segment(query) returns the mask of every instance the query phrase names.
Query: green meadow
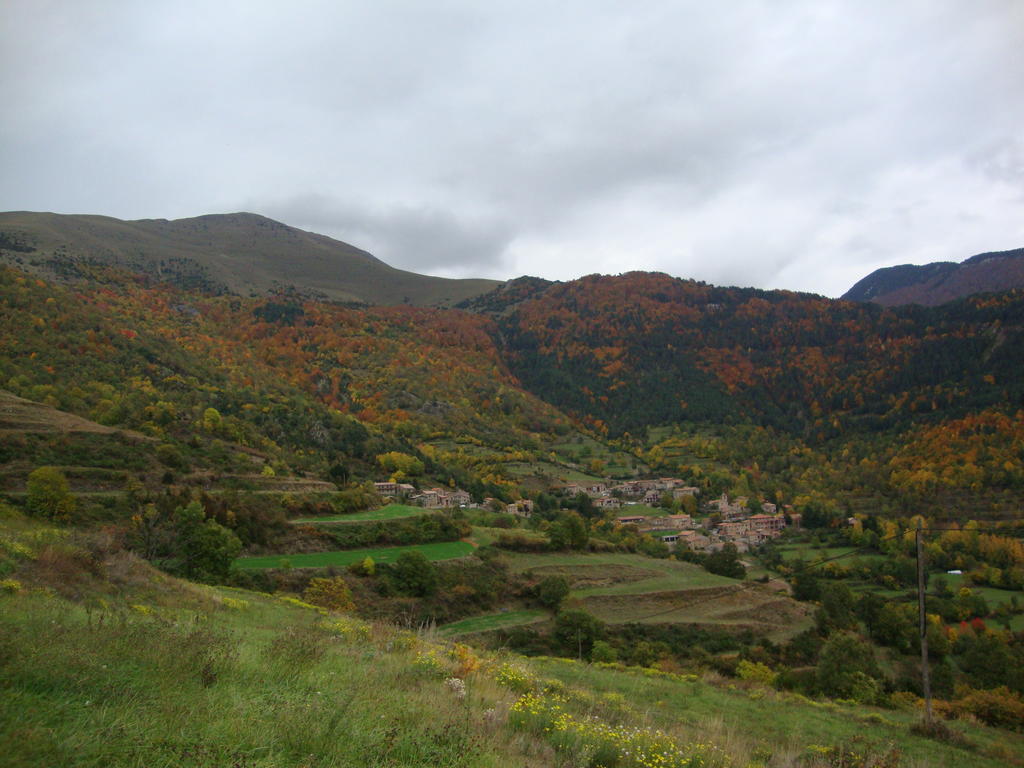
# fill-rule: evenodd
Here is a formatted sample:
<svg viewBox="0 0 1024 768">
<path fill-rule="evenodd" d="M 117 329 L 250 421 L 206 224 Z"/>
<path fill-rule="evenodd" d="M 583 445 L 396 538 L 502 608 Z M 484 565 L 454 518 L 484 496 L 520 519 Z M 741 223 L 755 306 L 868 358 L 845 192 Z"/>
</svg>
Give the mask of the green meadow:
<svg viewBox="0 0 1024 768">
<path fill-rule="evenodd" d="M 417 545 L 284 555 L 278 555 L 255 557 L 242 557 L 235 560 L 234 567 L 242 569 L 264 569 L 288 567 L 297 568 L 322 568 L 332 566 L 344 567 L 370 557 L 377 563 L 387 563 L 395 561 L 405 551 L 420 551 L 430 560 L 438 561 L 464 557 L 473 552 L 473 546 L 467 542 L 456 541 Z"/>
<path fill-rule="evenodd" d="M 292 523 L 330 523 L 363 522 L 383 521 L 416 517 L 431 513 L 434 511 L 426 508 L 399 504 L 390 504 L 379 509 L 359 512 L 318 517 L 293 519 Z"/>
<path fill-rule="evenodd" d="M 537 622 L 546 618 L 549 614 L 541 610 L 529 610 L 509 611 L 468 618 L 439 627 L 438 630 L 442 636 L 449 637 L 504 628 Z"/>
</svg>

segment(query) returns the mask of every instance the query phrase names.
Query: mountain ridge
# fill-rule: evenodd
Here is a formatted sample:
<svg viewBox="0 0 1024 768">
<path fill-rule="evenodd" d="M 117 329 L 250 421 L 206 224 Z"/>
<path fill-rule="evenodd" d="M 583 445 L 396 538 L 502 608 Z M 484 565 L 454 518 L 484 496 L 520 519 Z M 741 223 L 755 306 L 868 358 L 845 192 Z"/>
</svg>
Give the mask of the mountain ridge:
<svg viewBox="0 0 1024 768">
<path fill-rule="evenodd" d="M 876 270 L 860 280 L 843 295 L 840 299 L 863 302 L 869 301 L 885 306 L 912 304 L 935 306 L 977 293 L 1003 291 L 1024 285 L 1024 248 L 1004 251 L 980 253 L 961 262 L 935 262 L 924 265 L 905 264 Z"/>
<path fill-rule="evenodd" d="M 343 303 L 428 306 L 448 306 L 488 291 L 501 284 L 495 280 L 441 278 L 395 269 L 366 251 L 330 237 L 298 229 L 258 214 L 244 212 L 206 215 L 180 219 L 143 219 L 127 221 L 105 216 L 16 211 L 0 213 L 0 261 L 46 276 L 75 277 L 83 264 L 96 263 L 122 267 L 187 287 L 246 296 L 293 292 Z"/>
</svg>

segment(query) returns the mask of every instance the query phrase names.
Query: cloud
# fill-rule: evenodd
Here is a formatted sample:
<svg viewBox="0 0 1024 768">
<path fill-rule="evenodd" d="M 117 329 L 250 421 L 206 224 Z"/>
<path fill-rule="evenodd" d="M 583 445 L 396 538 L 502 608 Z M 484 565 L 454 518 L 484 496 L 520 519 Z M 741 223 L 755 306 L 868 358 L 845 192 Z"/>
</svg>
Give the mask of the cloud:
<svg viewBox="0 0 1024 768">
<path fill-rule="evenodd" d="M 1024 244 L 1024 87 L 1016 61 L 1024 44 L 1024 4 L 1011 0 L 888 3 L 881 0 L 662 2 L 626 5 L 610 0 L 482 5 L 471 0 L 273 3 L 266 0 L 103 2 L 11 0 L 0 26 L 0 97 L 8 107 L 0 122 L 0 207 L 100 213 L 128 218 L 184 216 L 246 208 L 351 242 L 400 267 L 446 275 L 510 277 L 525 273 L 564 279 L 596 271 L 655 269 L 714 282 L 794 288 L 838 295 L 875 266 L 935 258 L 947 260 Z"/>
<path fill-rule="evenodd" d="M 512 237 L 513 228 L 508 222 L 459 218 L 451 211 L 409 206 L 400 206 L 387 209 L 372 209 L 353 202 L 343 202 L 317 195 L 309 195 L 275 203 L 263 204 L 255 203 L 246 207 L 259 208 L 265 215 L 357 245 L 393 266 L 413 271 L 452 277 L 483 277 L 506 274 L 510 266 L 505 260 L 505 250 Z"/>
</svg>

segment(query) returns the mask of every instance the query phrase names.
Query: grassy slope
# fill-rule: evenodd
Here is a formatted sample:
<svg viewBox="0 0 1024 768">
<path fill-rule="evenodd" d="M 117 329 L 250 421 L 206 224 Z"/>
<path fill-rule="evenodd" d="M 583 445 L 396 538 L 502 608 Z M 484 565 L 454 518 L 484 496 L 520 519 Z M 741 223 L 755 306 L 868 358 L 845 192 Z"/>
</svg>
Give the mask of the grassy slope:
<svg viewBox="0 0 1024 768">
<path fill-rule="evenodd" d="M 450 623 L 439 628 L 442 635 L 448 637 L 487 631 L 533 623 L 542 620 L 548 616 L 546 612 L 536 609 L 529 610 L 508 611 L 501 613 L 473 617 Z"/>
<path fill-rule="evenodd" d="M 715 678 L 682 679 L 641 670 L 619 670 L 570 662 L 475 655 L 387 625 L 369 625 L 345 616 L 320 613 L 290 599 L 190 584 L 166 577 L 125 553 L 93 551 L 103 567 L 86 567 L 74 537 L 36 525 L 0 523 L 9 580 L 0 592 L 0 748 L 4 766 L 102 766 L 282 768 L 286 766 L 538 766 L 587 764 L 593 752 L 586 739 L 560 738 L 540 727 L 525 729 L 510 707 L 519 695 L 496 683 L 507 661 L 517 668 L 515 688 L 536 690 L 545 706 L 556 702 L 577 722 L 606 723 L 621 735 L 640 727 L 658 727 L 692 752 L 697 742 L 723 749 L 729 765 L 792 768 L 811 746 L 843 743 L 876 752 L 898 743 L 912 765 L 986 767 L 1023 763 L 1023 737 L 966 723 L 955 724 L 977 747 L 972 752 L 920 739 L 907 732 L 912 714 L 812 702 L 755 687 L 729 685 Z M 460 699 L 443 680 L 462 677 L 468 695 Z M 618 766 L 631 768 L 642 764 L 619 754 Z M 826 764 L 811 759 L 798 762 L 806 768 Z M 852 742 L 867 733 L 869 744 Z"/>
<path fill-rule="evenodd" d="M 482 715 L 493 699 L 507 698 L 488 681 L 470 687 L 470 697 L 462 702 L 446 691 L 439 677 L 414 665 L 417 641 L 387 628 L 376 634 L 355 621 L 331 631 L 315 612 L 285 605 L 271 598 L 209 589 L 203 602 L 180 609 L 94 613 L 91 627 L 86 613 L 40 597 L 7 598 L 2 620 L 7 647 L 3 663 L 5 696 L 0 697 L 0 748 L 5 766 L 236 766 L 250 768 L 286 766 L 499 766 L 514 734 L 492 733 Z"/>
<path fill-rule="evenodd" d="M 329 523 L 362 522 L 401 519 L 430 514 L 434 511 L 420 507 L 415 507 L 398 504 L 390 504 L 379 509 L 352 513 L 309 518 L 293 519 L 292 523 Z"/>
<path fill-rule="evenodd" d="M 957 768 L 970 765 L 1019 765 L 1024 757 L 1024 739 L 1016 734 L 1006 739 L 994 729 L 973 730 L 969 737 L 988 754 L 946 747 L 909 733 L 909 725 L 919 717 L 914 713 L 813 701 L 742 684 L 710 685 L 703 681 L 687 683 L 626 670 L 620 671 L 559 659 L 535 660 L 534 665 L 541 673 L 600 694 L 621 696 L 644 714 L 649 723 L 660 728 L 673 726 L 720 745 L 754 744 L 761 754 L 772 754 L 781 766 L 801 754 L 807 755 L 807 746 L 843 743 L 858 745 L 860 753 L 885 751 L 886 745 L 894 745 L 901 751 L 904 765 Z M 872 763 L 848 762 L 842 765 L 876 765 Z"/>
</svg>

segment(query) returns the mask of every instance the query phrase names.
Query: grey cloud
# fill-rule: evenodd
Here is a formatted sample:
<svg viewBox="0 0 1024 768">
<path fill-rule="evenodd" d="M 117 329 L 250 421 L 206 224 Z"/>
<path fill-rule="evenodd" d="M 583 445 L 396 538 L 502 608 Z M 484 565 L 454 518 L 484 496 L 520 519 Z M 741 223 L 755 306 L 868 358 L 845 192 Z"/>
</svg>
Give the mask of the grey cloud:
<svg viewBox="0 0 1024 768">
<path fill-rule="evenodd" d="M 358 245 L 393 266 L 414 271 L 458 277 L 487 277 L 505 272 L 508 268 L 504 256 L 514 229 L 505 221 L 460 219 L 448 211 L 412 206 L 398 206 L 386 209 L 372 209 L 350 202 L 342 202 L 318 194 L 282 201 L 245 206 L 259 210 L 274 218 Z"/>
<path fill-rule="evenodd" d="M 1024 244 L 1024 85 L 1017 62 L 1024 45 L 1024 5 L 1014 0 L 891 3 L 881 0 L 620 3 L 616 0 L 482 4 L 470 0 L 276 3 L 267 1 L 9 0 L 0 15 L 0 97 L 8 106 L 0 120 L 0 209 L 26 208 L 140 217 L 175 217 L 250 207 L 289 223 L 350 241 L 397 266 L 443 274 L 509 277 L 528 272 L 564 279 L 599 269 L 650 268 L 707 280 L 841 293 L 862 273 L 881 265 L 935 257 L 947 259 Z"/>
</svg>

